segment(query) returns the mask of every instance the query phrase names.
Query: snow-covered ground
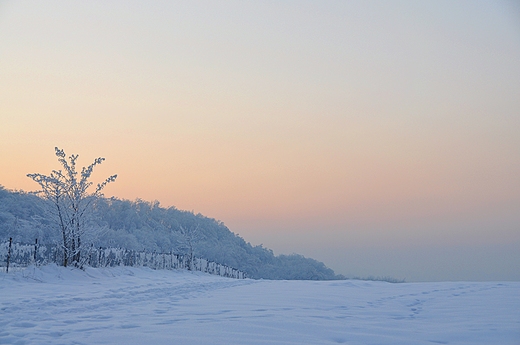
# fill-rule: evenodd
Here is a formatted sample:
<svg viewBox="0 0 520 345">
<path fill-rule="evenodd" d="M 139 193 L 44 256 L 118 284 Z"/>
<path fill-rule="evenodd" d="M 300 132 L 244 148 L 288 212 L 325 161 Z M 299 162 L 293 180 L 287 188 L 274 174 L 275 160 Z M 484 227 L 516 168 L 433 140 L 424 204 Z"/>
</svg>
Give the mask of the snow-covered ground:
<svg viewBox="0 0 520 345">
<path fill-rule="evenodd" d="M 115 268 L 78 270 L 53 266 L 45 266 L 7 274 L 0 272 L 0 344 L 276 344 L 339 344 L 520 344 L 520 282 L 460 282 L 391 284 L 383 282 L 345 281 L 294 281 L 236 280 L 194 272 L 157 270 L 122 267 Z"/>
</svg>

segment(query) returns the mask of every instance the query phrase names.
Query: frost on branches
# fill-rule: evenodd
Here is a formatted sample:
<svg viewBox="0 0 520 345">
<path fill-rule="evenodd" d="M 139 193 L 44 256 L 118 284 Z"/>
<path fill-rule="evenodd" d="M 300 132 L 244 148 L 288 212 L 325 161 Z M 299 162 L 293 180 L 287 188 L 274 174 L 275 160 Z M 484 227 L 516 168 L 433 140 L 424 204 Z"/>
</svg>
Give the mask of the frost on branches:
<svg viewBox="0 0 520 345">
<path fill-rule="evenodd" d="M 84 249 L 88 247 L 88 238 L 92 236 L 93 229 L 88 226 L 88 216 L 94 201 L 103 194 L 101 192 L 107 184 L 116 180 L 117 175 L 110 176 L 103 182 L 98 184 L 93 192 L 88 192 L 93 183 L 89 181 L 95 166 L 102 163 L 105 159 L 100 157 L 87 167 L 83 167 L 80 174 L 76 169 L 76 162 L 78 155 L 72 155 L 67 158 L 64 151 L 56 147 L 55 153 L 64 170 L 53 170 L 49 176 L 37 173 L 26 175 L 39 184 L 41 188 L 37 193 L 43 198 L 49 201 L 51 206 L 49 212 L 61 233 L 63 253 L 63 267 L 71 264 L 77 267 L 82 267 L 85 259 L 81 254 Z"/>
<path fill-rule="evenodd" d="M 202 238 L 202 236 L 199 230 L 199 226 L 197 223 L 195 227 L 185 227 L 179 224 L 179 231 L 181 236 L 177 243 L 178 243 L 177 248 L 181 251 L 187 254 L 188 262 L 188 270 L 194 270 L 194 257 L 195 247 Z"/>
</svg>

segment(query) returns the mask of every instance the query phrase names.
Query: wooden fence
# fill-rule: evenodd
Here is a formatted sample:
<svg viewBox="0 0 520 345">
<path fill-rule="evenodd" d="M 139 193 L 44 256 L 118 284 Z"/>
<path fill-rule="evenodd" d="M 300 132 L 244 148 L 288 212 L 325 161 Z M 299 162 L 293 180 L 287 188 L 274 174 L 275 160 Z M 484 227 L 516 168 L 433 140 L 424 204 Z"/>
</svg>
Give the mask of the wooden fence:
<svg viewBox="0 0 520 345">
<path fill-rule="evenodd" d="M 195 257 L 192 260 L 189 255 L 184 255 L 172 253 L 161 253 L 141 251 L 135 251 L 119 248 L 97 248 L 91 247 L 82 252 L 85 264 L 85 266 L 94 267 L 112 267 L 119 266 L 148 267 L 154 269 L 183 269 L 203 272 L 230 278 L 242 279 L 246 278 L 246 274 L 234 268 L 204 259 Z M 36 240 L 34 244 L 24 244 L 16 243 L 11 241 L 0 243 L 0 270 L 6 272 L 10 270 L 15 270 L 32 265 L 44 265 L 52 263 L 61 264 L 63 252 L 57 245 L 39 244 Z"/>
</svg>

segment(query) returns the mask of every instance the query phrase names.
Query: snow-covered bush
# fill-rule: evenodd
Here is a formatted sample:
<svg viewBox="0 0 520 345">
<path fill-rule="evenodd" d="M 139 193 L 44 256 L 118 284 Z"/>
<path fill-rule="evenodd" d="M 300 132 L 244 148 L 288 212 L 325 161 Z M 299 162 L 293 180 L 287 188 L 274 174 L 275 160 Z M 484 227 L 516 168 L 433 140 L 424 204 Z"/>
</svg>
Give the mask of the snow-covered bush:
<svg viewBox="0 0 520 345">
<path fill-rule="evenodd" d="M 81 255 L 84 248 L 90 246 L 96 227 L 89 226 L 89 217 L 93 203 L 102 195 L 101 190 L 109 183 L 115 181 L 117 175 L 113 175 L 97 185 L 93 192 L 89 192 L 91 185 L 90 178 L 95 166 L 103 162 L 104 158 L 98 158 L 87 167 L 83 167 L 80 174 L 76 169 L 76 161 L 79 156 L 73 154 L 67 158 L 64 151 L 56 147 L 55 153 L 64 170 L 53 170 L 49 176 L 37 173 L 26 175 L 39 184 L 41 189 L 35 193 L 49 202 L 44 205 L 48 206 L 48 214 L 61 233 L 63 256 L 63 267 L 70 263 L 80 268 L 84 261 Z"/>
</svg>

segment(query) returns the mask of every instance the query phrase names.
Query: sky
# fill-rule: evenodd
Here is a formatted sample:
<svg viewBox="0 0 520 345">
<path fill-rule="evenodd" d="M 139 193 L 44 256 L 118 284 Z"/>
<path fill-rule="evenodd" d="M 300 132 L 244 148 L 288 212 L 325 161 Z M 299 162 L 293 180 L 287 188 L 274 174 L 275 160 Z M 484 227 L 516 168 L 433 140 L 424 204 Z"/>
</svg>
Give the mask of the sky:
<svg viewBox="0 0 520 345">
<path fill-rule="evenodd" d="M 38 186 L 25 176 L 29 173 L 47 173 L 59 167 L 53 152 L 56 146 L 80 155 L 79 166 L 88 166 L 99 155 L 107 159 L 92 175 L 96 183 L 117 172 L 118 180 L 105 189 L 105 196 L 154 201 L 218 219 L 253 245 L 263 244 L 278 254 L 298 253 L 322 261 L 337 272 L 349 276 L 389 276 L 410 281 L 467 280 L 520 280 L 520 60 L 520 5 L 514 1 L 210 1 L 191 2 L 169 1 L 88 1 L 0 1 L 0 184 L 9 189 L 35 190 Z"/>
</svg>

